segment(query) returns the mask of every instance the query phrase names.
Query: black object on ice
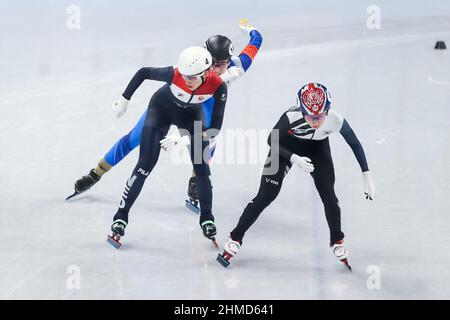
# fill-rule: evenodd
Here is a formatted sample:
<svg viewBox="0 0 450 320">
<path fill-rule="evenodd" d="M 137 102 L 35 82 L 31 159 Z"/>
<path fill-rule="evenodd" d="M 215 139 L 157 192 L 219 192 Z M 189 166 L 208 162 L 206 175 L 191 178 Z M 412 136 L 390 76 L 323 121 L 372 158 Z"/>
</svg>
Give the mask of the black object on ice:
<svg viewBox="0 0 450 320">
<path fill-rule="evenodd" d="M 216 259 L 218 263 L 219 262 L 223 267 L 227 268 L 230 264 L 229 260 L 230 258 L 229 254 L 228 257 L 224 251 L 224 254 L 218 254 L 218 255 Z"/>
<path fill-rule="evenodd" d="M 190 200 L 185 200 L 185 204 L 187 208 L 191 210 L 192 212 L 196 214 L 200 214 L 199 202 L 197 200 L 189 199 Z"/>
<path fill-rule="evenodd" d="M 67 201 L 76 196 L 80 194 L 81 193 L 75 190 L 75 192 L 67 197 L 66 196 L 65 201 Z"/>
<path fill-rule="evenodd" d="M 445 42 L 443 41 L 437 41 L 435 45 L 434 49 L 440 50 L 444 50 L 447 49 L 446 46 Z"/>
</svg>

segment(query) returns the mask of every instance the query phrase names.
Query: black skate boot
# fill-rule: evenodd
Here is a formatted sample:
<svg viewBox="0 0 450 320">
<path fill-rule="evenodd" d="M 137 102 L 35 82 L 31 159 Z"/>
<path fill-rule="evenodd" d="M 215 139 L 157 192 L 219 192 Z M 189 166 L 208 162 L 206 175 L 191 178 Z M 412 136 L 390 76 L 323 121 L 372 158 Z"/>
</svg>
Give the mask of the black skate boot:
<svg viewBox="0 0 450 320">
<path fill-rule="evenodd" d="M 76 181 L 75 186 L 75 190 L 79 193 L 81 193 L 86 191 L 90 189 L 93 185 L 99 181 L 101 177 L 96 173 L 94 169 L 91 169 L 88 175 L 84 176 L 80 179 Z"/>
<path fill-rule="evenodd" d="M 127 225 L 127 222 L 123 220 L 119 219 L 114 221 L 111 227 L 112 235 L 108 235 L 107 242 L 117 249 L 119 249 L 121 245 L 120 240 L 121 237 L 125 235 L 125 229 Z"/>
<path fill-rule="evenodd" d="M 83 177 L 76 181 L 74 186 L 75 192 L 71 195 L 66 198 L 67 201 L 71 198 L 88 190 L 96 183 L 100 180 L 101 176 L 100 176 L 96 173 L 94 169 L 91 169 L 88 175 L 83 176 Z"/>
<path fill-rule="evenodd" d="M 207 220 L 202 223 L 201 222 L 201 226 L 203 233 L 204 236 L 212 241 L 215 247 L 218 248 L 218 244 L 216 239 L 215 236 L 217 234 L 216 227 L 213 220 Z"/>
<path fill-rule="evenodd" d="M 199 203 L 198 199 L 199 199 L 198 195 L 197 182 L 196 176 L 192 176 L 189 181 L 188 185 L 188 189 L 187 193 L 189 198 L 186 202 L 186 207 L 196 214 L 200 213 Z"/>
</svg>

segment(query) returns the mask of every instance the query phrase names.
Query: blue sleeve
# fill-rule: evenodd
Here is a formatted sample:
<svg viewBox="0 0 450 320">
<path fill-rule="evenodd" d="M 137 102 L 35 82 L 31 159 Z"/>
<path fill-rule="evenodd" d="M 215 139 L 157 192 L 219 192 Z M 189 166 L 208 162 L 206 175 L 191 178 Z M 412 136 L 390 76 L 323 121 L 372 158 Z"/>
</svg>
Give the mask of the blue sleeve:
<svg viewBox="0 0 450 320">
<path fill-rule="evenodd" d="M 260 33 L 256 30 L 252 30 L 250 33 L 250 40 L 248 44 L 238 56 L 241 62 L 243 70 L 247 71 L 257 54 L 261 46 L 262 42 L 262 37 Z"/>
<path fill-rule="evenodd" d="M 223 121 L 225 111 L 225 107 L 227 99 L 227 88 L 226 83 L 223 82 L 215 92 L 213 97 L 214 99 L 214 105 L 212 109 L 212 112 L 210 126 L 208 129 L 215 129 L 213 130 L 206 130 L 207 138 L 210 139 L 214 137 L 221 129 Z"/>
<path fill-rule="evenodd" d="M 205 119 L 205 128 L 208 129 L 211 127 L 211 122 L 213 110 L 215 102 L 215 101 L 214 97 L 210 97 L 212 98 L 208 99 L 202 103 L 204 117 Z"/>
<path fill-rule="evenodd" d="M 356 136 L 354 132 L 347 121 L 344 118 L 344 121 L 342 127 L 340 131 L 341 134 L 344 138 L 347 143 L 351 148 L 361 168 L 362 172 L 369 171 L 369 170 L 365 155 L 363 148 L 360 142 Z"/>
</svg>

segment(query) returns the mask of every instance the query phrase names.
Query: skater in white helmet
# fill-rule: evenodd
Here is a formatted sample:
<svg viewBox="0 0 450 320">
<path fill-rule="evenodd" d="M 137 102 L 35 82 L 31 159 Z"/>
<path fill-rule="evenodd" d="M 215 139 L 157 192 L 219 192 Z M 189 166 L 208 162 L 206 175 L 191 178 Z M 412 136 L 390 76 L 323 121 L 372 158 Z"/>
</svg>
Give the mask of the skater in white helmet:
<svg viewBox="0 0 450 320">
<path fill-rule="evenodd" d="M 167 134 L 171 125 L 175 125 L 185 133 L 184 137 L 189 141 L 189 149 L 194 171 L 198 180 L 198 192 L 201 209 L 199 222 L 205 237 L 215 241 L 216 230 L 212 208 L 212 190 L 210 178 L 209 159 L 203 156 L 209 154 L 209 141 L 221 130 L 227 97 L 227 85 L 219 76 L 210 70 L 213 60 L 208 50 L 202 47 L 189 47 L 180 54 L 177 65 L 163 68 L 141 68 L 131 80 L 121 98 L 123 100 L 130 100 L 133 94 L 145 80 L 160 81 L 166 83 L 152 95 L 147 110 L 140 141 L 139 159 L 127 182 L 117 211 L 113 218 L 112 235 L 108 238 L 108 242 L 117 248 L 120 247 L 120 239 L 125 233 L 130 209 L 139 195 L 146 179 L 150 174 L 158 160 L 161 148 L 160 142 Z M 211 121 L 211 130 L 204 130 L 202 102 L 214 96 L 214 106 Z"/>
<path fill-rule="evenodd" d="M 221 35 L 214 35 L 208 38 L 205 42 L 205 46 L 212 56 L 213 60 L 210 70 L 217 74 L 228 86 L 238 79 L 248 71 L 262 44 L 262 35 L 249 23 L 247 19 L 242 19 L 239 24 L 239 28 L 249 35 L 250 39 L 248 43 L 238 56 L 234 56 L 234 46 L 232 42 L 228 37 Z M 101 178 L 105 174 L 120 162 L 134 149 L 139 146 L 141 138 L 142 131 L 147 114 L 146 109 L 139 120 L 129 133 L 123 136 L 113 144 L 109 150 L 101 159 L 98 163 L 96 168 L 92 168 L 87 175 L 83 176 L 74 183 L 74 193 L 66 198 L 66 201 L 92 188 Z M 187 207 L 197 213 L 200 211 L 198 204 L 199 198 L 197 190 L 197 179 L 193 171 L 193 176 L 189 179 Z M 177 134 L 170 134 L 161 141 L 161 145 L 164 150 L 169 150 L 176 145 L 182 145 L 187 143 L 187 140 L 182 138 Z M 207 129 L 211 127 L 211 123 L 214 104 L 214 96 L 202 102 L 205 126 Z M 126 112 L 129 101 L 121 98 L 113 106 L 113 111 L 117 117 L 122 117 Z M 215 146 L 214 141 L 210 141 L 211 156 L 214 154 Z"/>
</svg>

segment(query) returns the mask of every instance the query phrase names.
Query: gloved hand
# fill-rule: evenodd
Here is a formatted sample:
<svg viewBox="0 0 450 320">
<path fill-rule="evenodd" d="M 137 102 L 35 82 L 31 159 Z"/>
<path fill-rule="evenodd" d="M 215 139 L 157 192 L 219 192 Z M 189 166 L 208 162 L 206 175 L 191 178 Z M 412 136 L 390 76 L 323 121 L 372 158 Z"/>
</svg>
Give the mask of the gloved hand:
<svg viewBox="0 0 450 320">
<path fill-rule="evenodd" d="M 364 182 L 364 193 L 367 199 L 373 200 L 373 199 L 375 192 L 375 186 L 373 180 L 372 175 L 370 171 L 366 171 L 362 173 Z"/>
<path fill-rule="evenodd" d="M 312 160 L 307 157 L 302 157 L 298 155 L 294 154 L 293 154 L 290 159 L 291 163 L 296 165 L 303 169 L 304 171 L 309 172 L 309 173 L 314 171 L 314 167 L 311 161 Z"/>
<path fill-rule="evenodd" d="M 231 66 L 233 67 L 229 67 L 220 77 L 227 85 L 229 85 L 237 79 L 241 77 L 245 72 L 240 68 L 236 66 Z"/>
<path fill-rule="evenodd" d="M 120 118 L 126 112 L 129 101 L 130 100 L 128 100 L 122 96 L 121 96 L 118 101 L 115 102 L 112 107 L 113 113 L 117 118 Z"/>
<path fill-rule="evenodd" d="M 256 30 L 248 21 L 248 19 L 240 19 L 240 21 L 239 28 L 249 34 L 250 34 L 251 31 Z"/>
<path fill-rule="evenodd" d="M 188 136 L 169 135 L 160 141 L 161 147 L 162 149 L 166 151 L 170 151 L 172 150 L 178 145 L 188 146 L 190 144 L 190 140 Z"/>
</svg>

